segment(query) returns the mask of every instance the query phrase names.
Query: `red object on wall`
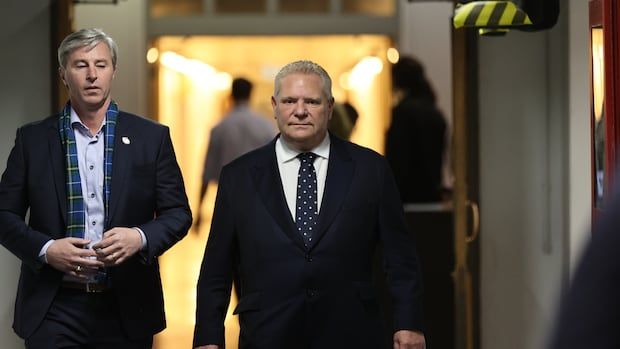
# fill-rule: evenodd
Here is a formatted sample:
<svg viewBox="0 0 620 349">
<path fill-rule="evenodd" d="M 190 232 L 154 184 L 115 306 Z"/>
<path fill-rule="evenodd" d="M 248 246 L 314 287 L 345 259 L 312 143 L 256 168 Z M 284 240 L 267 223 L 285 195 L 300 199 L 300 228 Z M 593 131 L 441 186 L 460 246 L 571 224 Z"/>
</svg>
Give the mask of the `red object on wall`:
<svg viewBox="0 0 620 349">
<path fill-rule="evenodd" d="M 590 62 L 591 92 L 590 103 L 592 171 L 592 207 L 593 223 L 604 208 L 604 203 L 616 184 L 614 181 L 616 170 L 620 164 L 620 117 L 618 113 L 620 105 L 620 1 L 614 0 L 589 0 L 590 38 Z M 598 130 L 604 126 L 604 132 Z M 600 152 L 604 150 L 604 157 Z"/>
</svg>

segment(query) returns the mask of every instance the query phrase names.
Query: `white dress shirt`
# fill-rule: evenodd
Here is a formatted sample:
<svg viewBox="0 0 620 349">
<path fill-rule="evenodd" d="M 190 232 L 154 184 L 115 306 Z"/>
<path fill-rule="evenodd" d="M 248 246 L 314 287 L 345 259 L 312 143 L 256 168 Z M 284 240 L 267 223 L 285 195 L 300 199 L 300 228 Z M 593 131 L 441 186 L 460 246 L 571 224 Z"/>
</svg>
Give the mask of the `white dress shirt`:
<svg viewBox="0 0 620 349">
<path fill-rule="evenodd" d="M 295 220 L 297 188 L 297 179 L 300 166 L 300 161 L 295 157 L 302 152 L 295 149 L 289 145 L 279 136 L 275 145 L 275 149 L 278 166 L 283 189 L 287 203 L 291 216 Z M 314 162 L 314 166 L 317 177 L 317 185 L 318 209 L 320 214 L 321 204 L 325 186 L 330 148 L 330 139 L 327 133 L 322 142 L 316 147 L 309 151 L 316 154 L 317 156 Z"/>
</svg>

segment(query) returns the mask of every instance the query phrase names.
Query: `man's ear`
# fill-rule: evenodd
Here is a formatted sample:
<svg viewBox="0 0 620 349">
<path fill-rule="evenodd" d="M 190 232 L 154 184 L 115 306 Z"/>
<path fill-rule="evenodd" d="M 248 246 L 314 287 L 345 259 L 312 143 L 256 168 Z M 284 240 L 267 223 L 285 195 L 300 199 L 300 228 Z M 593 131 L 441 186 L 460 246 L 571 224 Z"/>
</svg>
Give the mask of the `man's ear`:
<svg viewBox="0 0 620 349">
<path fill-rule="evenodd" d="M 277 102 L 274 95 L 273 97 L 272 95 L 271 100 L 271 104 L 273 109 L 275 109 L 277 105 Z"/>
<path fill-rule="evenodd" d="M 64 77 L 65 71 L 62 67 L 59 67 L 58 69 L 59 77 L 65 87 L 68 87 L 66 81 Z"/>
</svg>

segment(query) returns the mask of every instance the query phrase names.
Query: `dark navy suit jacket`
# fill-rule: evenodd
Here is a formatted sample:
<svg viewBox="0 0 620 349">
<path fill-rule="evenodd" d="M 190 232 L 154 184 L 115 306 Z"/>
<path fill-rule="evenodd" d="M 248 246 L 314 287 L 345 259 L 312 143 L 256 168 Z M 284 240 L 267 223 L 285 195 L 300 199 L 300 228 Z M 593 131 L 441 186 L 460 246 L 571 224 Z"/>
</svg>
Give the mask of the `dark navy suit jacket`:
<svg viewBox="0 0 620 349">
<path fill-rule="evenodd" d="M 129 259 L 119 266 L 109 270 L 113 290 L 118 298 L 122 324 L 131 338 L 144 338 L 162 330 L 165 326 L 162 291 L 157 257 L 182 238 L 191 225 L 191 215 L 180 170 L 177 163 L 167 127 L 131 114 L 120 112 L 117 121 L 114 150 L 108 229 L 112 227 L 140 227 L 146 235 L 147 249 Z M 50 239 L 63 238 L 66 230 L 66 167 L 58 127 L 58 115 L 18 128 L 16 139 L 0 184 L 0 243 L 19 258 L 22 262 L 15 309 L 14 329 L 20 337 L 27 338 L 38 327 L 58 290 L 62 279 L 62 273 L 41 262 L 38 255 L 43 245 Z M 29 209 L 29 222 L 23 221 Z"/>
<path fill-rule="evenodd" d="M 223 169 L 220 179 L 213 220 L 199 279 L 197 297 L 197 315 L 194 346 L 224 343 L 224 320 L 229 301 L 233 271 L 239 273 L 241 298 L 235 312 L 240 317 L 240 348 L 382 348 L 386 336 L 399 329 L 422 330 L 421 285 L 413 237 L 407 229 L 398 192 L 385 158 L 372 151 L 332 136 L 326 181 L 317 230 L 313 237 L 313 245 L 306 249 L 293 221 L 284 196 L 275 153 L 275 140 L 264 146 L 237 159 Z M 388 332 L 382 324 L 381 309 L 373 285 L 373 277 L 385 277 L 372 274 L 373 255 L 378 244 L 383 244 L 386 271 L 392 298 L 395 328 Z"/>
</svg>

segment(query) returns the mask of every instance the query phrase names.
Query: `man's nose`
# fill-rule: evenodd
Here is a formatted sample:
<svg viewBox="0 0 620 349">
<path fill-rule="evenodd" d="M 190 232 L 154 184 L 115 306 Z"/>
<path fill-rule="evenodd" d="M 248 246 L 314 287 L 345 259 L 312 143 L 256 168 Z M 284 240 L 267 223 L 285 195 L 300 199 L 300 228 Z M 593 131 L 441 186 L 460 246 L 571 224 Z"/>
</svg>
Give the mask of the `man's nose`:
<svg viewBox="0 0 620 349">
<path fill-rule="evenodd" d="M 304 101 L 301 100 L 297 102 L 295 108 L 295 115 L 298 117 L 306 117 L 308 114 L 306 106 L 304 102 Z"/>
<path fill-rule="evenodd" d="M 87 79 L 90 81 L 95 81 L 97 78 L 97 72 L 96 67 L 89 67 L 88 71 L 87 72 Z"/>
</svg>

